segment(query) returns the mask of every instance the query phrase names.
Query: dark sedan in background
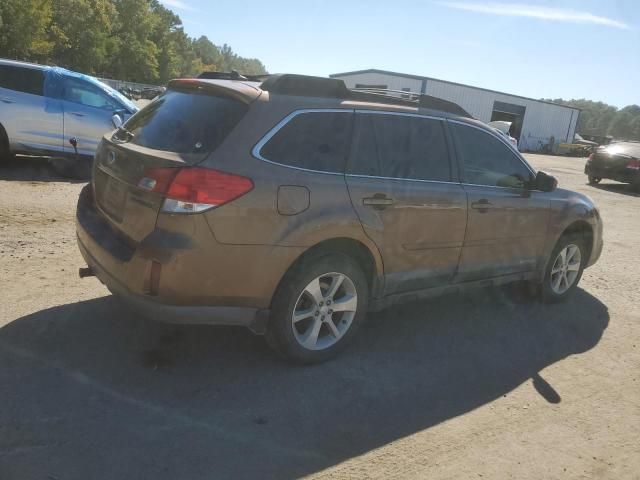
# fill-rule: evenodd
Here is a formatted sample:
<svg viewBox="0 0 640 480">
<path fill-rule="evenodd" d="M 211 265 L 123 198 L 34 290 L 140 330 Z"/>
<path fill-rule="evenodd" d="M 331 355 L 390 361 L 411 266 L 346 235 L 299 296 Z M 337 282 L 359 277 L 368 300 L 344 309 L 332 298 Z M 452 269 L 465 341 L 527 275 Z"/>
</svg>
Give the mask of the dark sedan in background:
<svg viewBox="0 0 640 480">
<path fill-rule="evenodd" d="M 617 142 L 603 147 L 599 147 L 589 158 L 585 166 L 585 173 L 590 184 L 597 184 L 603 179 L 610 179 L 631 184 L 635 189 L 640 191 L 640 142 Z"/>
</svg>

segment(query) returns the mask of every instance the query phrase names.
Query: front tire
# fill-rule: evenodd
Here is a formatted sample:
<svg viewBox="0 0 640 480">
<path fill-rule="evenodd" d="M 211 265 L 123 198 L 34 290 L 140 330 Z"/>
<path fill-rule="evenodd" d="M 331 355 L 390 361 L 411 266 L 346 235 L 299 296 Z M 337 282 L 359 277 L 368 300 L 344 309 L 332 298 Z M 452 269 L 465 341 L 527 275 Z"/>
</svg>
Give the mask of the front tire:
<svg viewBox="0 0 640 480">
<path fill-rule="evenodd" d="M 270 346 L 286 359 L 303 364 L 318 363 L 329 359 L 345 348 L 352 339 L 365 317 L 368 301 L 368 284 L 366 278 L 358 264 L 349 256 L 338 254 L 329 254 L 322 256 L 315 256 L 301 260 L 285 277 L 274 298 L 271 311 L 266 337 Z"/>
<path fill-rule="evenodd" d="M 548 262 L 543 282 L 541 286 L 541 298 L 544 303 L 554 303 L 566 300 L 573 294 L 581 278 L 587 259 L 587 251 L 585 243 L 581 236 L 573 235 L 566 235 L 560 238 L 553 250 Z"/>
<path fill-rule="evenodd" d="M 589 175 L 591 176 L 588 176 L 588 183 L 592 185 L 599 184 L 602 179 L 601 177 L 597 177 L 593 176 Z"/>
</svg>

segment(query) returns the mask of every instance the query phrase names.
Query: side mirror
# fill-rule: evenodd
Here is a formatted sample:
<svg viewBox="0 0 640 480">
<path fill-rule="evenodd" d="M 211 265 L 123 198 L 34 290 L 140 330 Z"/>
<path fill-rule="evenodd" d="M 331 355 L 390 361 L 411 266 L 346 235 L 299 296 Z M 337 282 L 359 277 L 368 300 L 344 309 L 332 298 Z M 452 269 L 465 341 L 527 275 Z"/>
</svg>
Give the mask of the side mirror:
<svg viewBox="0 0 640 480">
<path fill-rule="evenodd" d="M 114 113 L 111 118 L 111 121 L 113 125 L 116 129 L 122 126 L 123 122 L 123 119 L 120 113 Z"/>
<path fill-rule="evenodd" d="M 555 190 L 558 186 L 558 182 L 556 178 L 542 171 L 538 171 L 535 178 L 534 185 L 534 189 L 544 192 L 551 192 Z"/>
</svg>

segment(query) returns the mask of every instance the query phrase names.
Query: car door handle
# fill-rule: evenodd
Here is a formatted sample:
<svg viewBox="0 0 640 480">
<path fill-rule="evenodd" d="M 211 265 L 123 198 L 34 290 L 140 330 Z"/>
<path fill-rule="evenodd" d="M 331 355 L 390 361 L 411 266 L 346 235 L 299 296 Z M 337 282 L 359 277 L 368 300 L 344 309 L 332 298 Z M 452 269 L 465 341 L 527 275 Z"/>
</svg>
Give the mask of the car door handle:
<svg viewBox="0 0 640 480">
<path fill-rule="evenodd" d="M 382 209 L 386 208 L 390 206 L 394 203 L 393 199 L 387 197 L 383 194 L 376 194 L 372 197 L 367 197 L 363 198 L 363 205 L 371 206 L 375 209 Z"/>
<path fill-rule="evenodd" d="M 82 117 L 86 116 L 86 114 L 79 112 L 68 112 L 71 114 L 78 117 Z"/>
<path fill-rule="evenodd" d="M 15 103 L 15 101 L 5 97 L 1 97 L 0 100 L 1 101 L 4 103 L 10 104 Z"/>
<path fill-rule="evenodd" d="M 491 207 L 492 209 L 492 204 L 486 199 L 481 199 L 476 202 L 471 203 L 471 208 L 478 210 L 480 213 L 484 213 L 488 211 Z"/>
</svg>

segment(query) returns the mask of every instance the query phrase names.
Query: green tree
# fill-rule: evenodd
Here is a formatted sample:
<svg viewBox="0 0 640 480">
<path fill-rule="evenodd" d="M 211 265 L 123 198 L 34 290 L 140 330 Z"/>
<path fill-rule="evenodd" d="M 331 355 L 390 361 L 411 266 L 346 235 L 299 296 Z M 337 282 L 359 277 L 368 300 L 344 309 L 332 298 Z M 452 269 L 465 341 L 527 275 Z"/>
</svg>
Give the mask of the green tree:
<svg viewBox="0 0 640 480">
<path fill-rule="evenodd" d="M 113 35 L 113 20 L 116 16 L 116 8 L 111 0 L 56 0 L 53 7 L 53 16 L 51 28 L 51 36 L 54 46 L 51 53 L 52 60 L 61 66 L 91 74 L 104 74 L 111 56 L 117 48 L 117 43 Z"/>
<path fill-rule="evenodd" d="M 223 68 L 223 58 L 219 48 L 215 45 L 205 36 L 202 36 L 193 41 L 193 48 L 196 55 L 204 65 L 208 65 Z"/>
<path fill-rule="evenodd" d="M 157 20 L 150 39 L 154 42 L 158 49 L 158 74 L 160 83 L 166 83 L 169 79 L 174 78 L 180 75 L 182 68 L 182 62 L 178 55 L 178 43 L 183 32 L 180 18 L 170 10 L 166 8 L 154 0 L 152 3 L 152 12 Z"/>
<path fill-rule="evenodd" d="M 0 53 L 5 57 L 23 60 L 46 60 L 53 47 L 53 43 L 49 39 L 48 31 L 52 17 L 52 0 L 1 0 L 0 5 Z"/>
<path fill-rule="evenodd" d="M 579 108 L 581 109 L 576 132 L 582 134 L 598 135 L 602 136 L 607 135 L 611 135 L 616 139 L 640 140 L 640 106 L 636 105 L 629 105 L 619 110 L 615 107 L 602 102 L 596 102 L 584 99 L 572 100 L 555 99 L 550 101 L 557 103 Z"/>
<path fill-rule="evenodd" d="M 117 23 L 114 32 L 117 42 L 116 54 L 112 57 L 108 72 L 115 78 L 143 82 L 153 83 L 159 81 L 158 46 L 150 39 L 159 20 L 152 10 L 150 0 L 114 0 L 117 13 Z"/>
<path fill-rule="evenodd" d="M 217 46 L 204 36 L 197 39 L 190 38 L 184 31 L 180 17 L 156 0 L 0 0 L 0 57 L 51 63 L 90 74 L 146 83 L 165 83 L 173 77 L 197 75 L 204 71 L 226 71 L 235 70 L 247 74 L 267 73 L 260 60 L 238 56 L 229 45 Z"/>
</svg>

